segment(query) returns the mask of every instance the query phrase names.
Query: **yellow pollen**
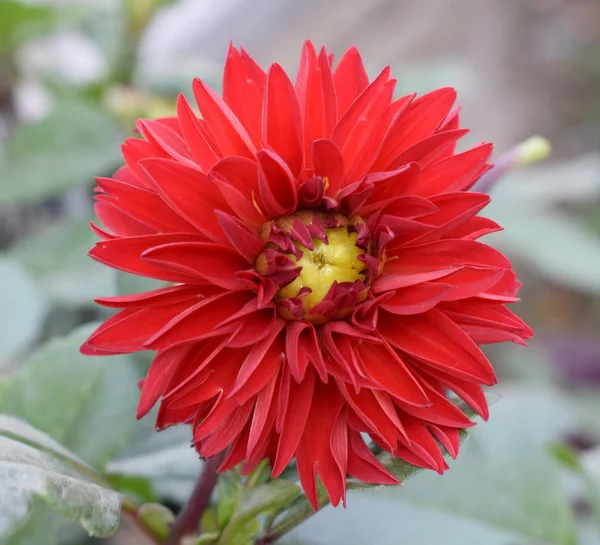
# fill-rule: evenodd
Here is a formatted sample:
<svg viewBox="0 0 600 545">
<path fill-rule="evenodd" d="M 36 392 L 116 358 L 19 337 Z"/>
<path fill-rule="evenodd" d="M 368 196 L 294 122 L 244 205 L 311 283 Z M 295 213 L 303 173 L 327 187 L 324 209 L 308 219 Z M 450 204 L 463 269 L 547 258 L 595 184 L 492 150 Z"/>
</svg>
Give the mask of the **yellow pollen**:
<svg viewBox="0 0 600 545">
<path fill-rule="evenodd" d="M 323 300 L 333 283 L 352 282 L 365 279 L 363 272 L 367 266 L 356 258 L 366 252 L 356 246 L 357 232 L 349 233 L 346 228 L 333 228 L 326 231 L 329 245 L 316 238 L 312 239 L 314 250 L 310 250 L 299 244 L 296 246 L 304 253 L 297 263 L 302 269 L 300 274 L 293 282 L 281 289 L 278 293 L 279 298 L 292 298 L 298 295 L 302 288 L 307 287 L 313 291 L 304 297 L 304 308 L 312 308 Z M 293 255 L 289 255 L 292 260 L 297 261 Z"/>
</svg>

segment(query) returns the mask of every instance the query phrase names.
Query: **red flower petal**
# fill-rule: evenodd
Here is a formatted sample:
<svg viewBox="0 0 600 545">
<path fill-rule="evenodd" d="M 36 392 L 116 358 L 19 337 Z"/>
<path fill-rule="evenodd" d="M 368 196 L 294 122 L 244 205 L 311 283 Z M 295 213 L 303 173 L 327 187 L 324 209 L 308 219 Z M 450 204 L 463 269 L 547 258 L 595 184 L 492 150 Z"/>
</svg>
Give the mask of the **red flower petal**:
<svg viewBox="0 0 600 545">
<path fill-rule="evenodd" d="M 385 300 L 380 307 L 391 313 L 402 315 L 419 314 L 432 308 L 442 301 L 451 289 L 450 285 L 442 283 L 427 283 L 427 282 L 415 286 L 403 288 L 396 291 L 393 296 Z"/>
<path fill-rule="evenodd" d="M 221 157 L 221 153 L 213 139 L 192 110 L 185 96 L 182 94 L 178 96 L 177 107 L 177 113 L 180 126 L 189 148 L 191 155 L 203 171 L 208 171 Z"/>
<path fill-rule="evenodd" d="M 193 226 L 176 212 L 154 192 L 143 188 L 107 178 L 97 178 L 96 183 L 106 194 L 97 194 L 95 198 L 99 202 L 107 202 L 135 220 L 156 229 L 161 232 L 174 232 L 193 233 L 197 231 Z"/>
<path fill-rule="evenodd" d="M 337 120 L 337 105 L 331 69 L 324 48 L 318 58 L 315 49 L 310 41 L 306 41 L 303 46 L 299 69 L 295 83 L 295 88 L 299 103 L 303 121 L 304 133 L 304 140 L 303 145 L 305 157 L 305 164 L 312 164 L 311 156 L 313 142 L 319 139 L 327 137 L 331 134 Z"/>
<path fill-rule="evenodd" d="M 430 166 L 423 171 L 419 186 L 415 188 L 416 194 L 426 196 L 453 191 L 463 191 L 470 186 L 482 169 L 491 155 L 493 146 L 489 144 L 483 144 L 462 153 L 449 157 Z"/>
<path fill-rule="evenodd" d="M 404 114 L 397 119 L 395 125 L 388 134 L 379 155 L 372 168 L 376 171 L 383 170 L 404 151 L 432 134 L 439 126 L 456 100 L 456 91 L 451 88 L 443 88 L 429 93 L 413 101 Z"/>
<path fill-rule="evenodd" d="M 439 270 L 446 268 L 467 266 L 498 268 L 511 268 L 510 261 L 498 251 L 489 246 L 475 241 L 455 240 L 441 240 L 438 241 L 400 249 L 396 249 L 393 244 L 388 247 L 389 253 L 395 257 L 386 263 L 385 272 L 389 274 L 412 273 Z"/>
<path fill-rule="evenodd" d="M 352 46 L 344 53 L 333 74 L 334 81 L 337 98 L 339 115 L 342 116 L 350 106 L 369 84 L 369 79 L 357 48 Z"/>
<path fill-rule="evenodd" d="M 193 83 L 193 92 L 203 118 L 210 126 L 212 135 L 219 149 L 223 155 L 238 155 L 252 158 L 256 150 L 245 129 L 222 99 L 201 80 L 195 79 Z"/>
<path fill-rule="evenodd" d="M 223 98 L 231 110 L 247 131 L 255 146 L 259 147 L 261 136 L 262 108 L 266 78 L 265 72 L 246 54 L 241 54 L 230 44 L 224 70 L 223 83 Z"/>
<path fill-rule="evenodd" d="M 267 87 L 264 99 L 263 114 L 263 140 L 282 158 L 294 177 L 298 175 L 303 164 L 302 141 L 302 129 L 300 109 L 294 88 L 286 73 L 280 65 L 274 63 L 269 70 L 267 77 Z"/>
<path fill-rule="evenodd" d="M 387 169 L 392 170 L 396 169 L 407 163 L 414 162 L 418 162 L 421 168 L 424 168 L 440 158 L 449 148 L 455 145 L 457 141 L 469 132 L 467 129 L 457 129 L 452 131 L 439 132 L 413 145 L 404 151 L 388 164 Z"/>
<path fill-rule="evenodd" d="M 178 273 L 160 268 L 141 258 L 141 254 L 148 250 L 161 245 L 186 241 L 202 243 L 204 239 L 201 235 L 179 234 L 166 234 L 123 238 L 99 242 L 89 252 L 90 257 L 100 262 L 125 272 L 171 282 L 202 285 L 206 283 L 205 279 L 194 275 Z"/>
<path fill-rule="evenodd" d="M 286 388 L 282 388 L 282 393 L 280 399 L 280 416 L 282 416 L 279 427 L 280 435 L 275 462 L 273 466 L 272 477 L 279 477 L 294 455 L 304 431 L 312 401 L 315 385 L 315 373 L 309 369 L 302 383 L 296 383 L 288 372 L 284 372 L 283 379 L 287 384 Z"/>
<path fill-rule="evenodd" d="M 174 373 L 175 369 L 193 348 L 184 345 L 171 348 L 159 353 L 154 359 L 148 371 L 148 373 L 144 381 L 138 406 L 136 416 L 139 419 L 146 415 L 165 392 L 169 381 Z"/>
<path fill-rule="evenodd" d="M 220 192 L 236 215 L 251 228 L 259 229 L 267 220 L 258 204 L 265 208 L 263 204 L 256 201 L 260 199 L 258 177 L 258 168 L 256 162 L 240 157 L 227 157 L 218 162 L 208 173 L 209 179 L 217 181 Z"/>
<path fill-rule="evenodd" d="M 384 343 L 383 345 L 363 345 L 357 349 L 362 363 L 369 376 L 382 386 L 387 391 L 398 399 L 408 404 L 425 407 L 431 404 L 426 393 L 414 375 L 410 371 L 397 353 Z"/>
<path fill-rule="evenodd" d="M 148 141 L 152 142 L 159 146 L 172 158 L 192 168 L 197 168 L 193 160 L 185 141 L 174 131 L 169 128 L 165 125 L 156 121 L 146 120 L 139 120 L 138 125 L 140 131 Z"/>
<path fill-rule="evenodd" d="M 247 260 L 249 264 L 254 265 L 257 256 L 264 247 L 266 243 L 248 228 L 244 223 L 228 214 L 217 210 L 215 214 L 220 225 L 227 238 L 233 247 Z"/>
<path fill-rule="evenodd" d="M 112 202 L 105 200 L 97 200 L 94 206 L 94 210 L 98 218 L 114 235 L 123 236 L 141 236 L 155 234 L 158 232 L 156 228 L 141 222 L 120 209 Z M 96 228 L 93 225 L 92 229 Z"/>
<path fill-rule="evenodd" d="M 139 308 L 149 306 L 159 306 L 172 304 L 184 301 L 188 301 L 192 300 L 196 297 L 204 297 L 205 287 L 178 285 L 136 294 L 100 298 L 96 298 L 95 302 L 103 306 L 113 308 Z"/>
<path fill-rule="evenodd" d="M 156 190 L 168 204 L 199 231 L 215 242 L 222 242 L 226 240 L 220 227 L 217 218 L 213 212 L 216 209 L 229 209 L 226 203 L 213 182 L 207 179 L 205 174 L 180 163 L 162 159 L 146 159 L 139 164 Z M 199 214 L 198 210 L 205 210 L 204 214 Z"/>
<path fill-rule="evenodd" d="M 349 431 L 349 438 L 348 469 L 348 474 L 355 478 L 367 483 L 387 485 L 395 484 L 399 484 L 399 480 L 385 469 L 366 445 L 358 432 Z"/>
<path fill-rule="evenodd" d="M 379 75 L 358 97 L 340 118 L 330 139 L 342 150 L 350 133 L 368 110 L 373 102 L 380 94 L 383 87 L 390 79 L 390 70 L 387 66 Z"/>
<path fill-rule="evenodd" d="M 174 345 L 215 336 L 214 331 L 223 321 L 235 313 L 251 299 L 251 295 L 246 292 L 224 292 L 205 299 L 188 308 L 174 319 L 169 321 L 144 342 L 144 348 L 152 350 L 161 350 Z"/>
<path fill-rule="evenodd" d="M 326 195 L 333 197 L 343 186 L 345 175 L 344 161 L 340 151 L 336 145 L 330 140 L 324 139 L 314 141 L 313 146 L 312 155 L 315 174 L 327 180 L 326 189 Z"/>
<path fill-rule="evenodd" d="M 264 211 L 267 216 L 272 217 L 282 216 L 291 212 L 296 208 L 298 201 L 298 197 L 295 183 L 292 174 L 285 163 L 279 156 L 272 152 L 267 150 L 261 150 L 257 155 L 259 166 L 258 176 L 261 201 L 265 207 Z"/>
<path fill-rule="evenodd" d="M 237 251 L 226 246 L 211 243 L 195 242 L 173 242 L 148 249 L 142 255 L 142 259 L 156 266 L 173 272 L 202 278 L 215 285 L 227 289 L 240 289 L 240 283 L 235 277 L 236 272 L 248 269 L 248 263 Z"/>
<path fill-rule="evenodd" d="M 434 309 L 418 316 L 399 316 L 388 314 L 379 321 L 379 329 L 382 335 L 395 347 L 402 353 L 404 352 L 425 363 L 454 376 L 492 386 L 496 381 L 494 370 L 482 352 L 456 324 L 439 311 Z"/>
</svg>

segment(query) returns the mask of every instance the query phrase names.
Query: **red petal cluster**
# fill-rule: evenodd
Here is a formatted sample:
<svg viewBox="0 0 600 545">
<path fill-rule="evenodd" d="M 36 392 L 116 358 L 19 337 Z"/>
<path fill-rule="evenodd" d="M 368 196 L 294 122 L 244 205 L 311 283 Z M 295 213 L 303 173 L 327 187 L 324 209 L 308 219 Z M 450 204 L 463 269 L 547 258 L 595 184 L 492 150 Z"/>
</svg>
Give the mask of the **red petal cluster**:
<svg viewBox="0 0 600 545">
<path fill-rule="evenodd" d="M 315 508 L 317 475 L 335 505 L 345 500 L 347 474 L 368 483 L 396 484 L 397 479 L 381 466 L 362 438 L 367 434 L 382 448 L 410 463 L 442 473 L 447 468 L 440 446 L 456 457 L 459 447 L 459 430 L 474 425 L 446 396 L 451 390 L 484 418 L 489 417 L 482 386 L 496 383 L 494 371 L 478 344 L 508 341 L 523 343 L 532 331 L 505 306 L 515 301 L 519 284 L 506 256 L 475 239 L 500 229 L 493 221 L 477 215 L 490 199 L 487 195 L 467 191 L 487 168 L 492 146 L 486 143 L 456 155 L 455 142 L 467 132 L 459 128 L 454 89 L 443 88 L 419 97 L 411 95 L 394 100 L 395 81 L 387 67 L 370 83 L 357 49 L 351 47 L 333 69 L 333 57 L 305 42 L 295 82 L 275 63 L 266 73 L 245 51 L 230 47 L 225 65 L 222 98 L 199 79 L 192 86 L 201 118 L 180 95 L 175 118 L 139 121 L 137 128 L 143 138 L 128 138 L 122 148 L 125 165 L 110 178 L 97 179 L 96 213 L 104 228 L 93 226 L 101 240 L 89 253 L 94 259 L 121 271 L 165 281 L 168 287 L 140 294 L 98 299 L 100 305 L 122 309 L 100 326 L 82 347 L 83 354 L 115 354 L 149 350 L 158 352 L 142 385 L 138 416 L 142 418 L 159 399 L 158 429 L 185 422 L 192 425 L 193 442 L 202 458 L 227 450 L 221 470 L 243 463 L 246 472 L 268 457 L 276 477 L 295 458 L 303 488 Z M 349 316 L 316 324 L 304 319 L 284 319 L 277 310 L 277 284 L 255 270 L 255 259 L 265 248 L 263 225 L 301 210 L 329 211 L 362 217 L 381 263 L 369 284 L 367 297 L 354 302 Z"/>
</svg>

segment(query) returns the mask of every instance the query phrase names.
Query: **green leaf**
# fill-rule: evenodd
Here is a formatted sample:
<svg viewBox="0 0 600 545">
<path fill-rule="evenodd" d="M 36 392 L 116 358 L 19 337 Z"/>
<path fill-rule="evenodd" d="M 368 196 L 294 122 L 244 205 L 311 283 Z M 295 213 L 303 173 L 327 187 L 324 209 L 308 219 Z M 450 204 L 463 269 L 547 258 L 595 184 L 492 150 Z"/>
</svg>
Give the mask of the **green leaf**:
<svg viewBox="0 0 600 545">
<path fill-rule="evenodd" d="M 584 225 L 580 218 L 558 211 L 557 206 L 562 204 L 585 205 L 595 201 L 600 195 L 600 155 L 580 156 L 572 161 L 542 165 L 517 171 L 503 178 L 493 189 L 491 202 L 483 213 L 504 227 L 505 231 L 485 237 L 487 241 L 497 246 L 511 256 L 515 256 L 534 267 L 541 276 L 576 289 L 600 293 L 600 275 L 596 274 L 600 266 L 600 238 Z"/>
<path fill-rule="evenodd" d="M 157 496 L 181 504 L 186 501 L 191 493 L 202 467 L 202 463 L 191 444 L 191 437 L 189 428 L 185 426 L 173 427 L 158 433 L 154 430 L 152 413 L 137 424 L 137 429 L 130 441 L 130 446 L 125 449 L 117 459 L 111 461 L 106 468 L 109 474 L 143 478 L 148 480 Z"/>
<path fill-rule="evenodd" d="M 97 475 L 49 437 L 26 423 L 7 416 L 2 416 L 0 422 L 0 538 L 8 537 L 26 519 L 31 510 L 33 499 L 37 497 L 44 500 L 64 516 L 81 524 L 91 536 L 107 537 L 115 531 L 119 523 L 121 495 L 90 480 Z"/>
<path fill-rule="evenodd" d="M 505 176 L 492 189 L 492 202 L 485 211 L 503 209 L 508 211 L 512 205 L 517 204 L 522 205 L 530 211 L 536 211 L 563 204 L 579 204 L 586 205 L 600 197 L 600 154 L 590 154 L 580 156 L 568 161 L 550 161 L 530 167 L 515 170 Z M 564 182 L 568 179 L 569 183 Z"/>
<path fill-rule="evenodd" d="M 401 504 L 379 496 L 374 492 L 349 491 L 348 496 L 348 509 L 334 508 L 329 506 L 299 526 L 290 534 L 277 541 L 277 545 L 397 545 L 405 543 L 409 545 L 516 545 L 520 543 L 518 537 L 508 532 L 498 532 L 474 521 L 465 521 L 439 511 L 408 504 Z"/>
<path fill-rule="evenodd" d="M 137 383 L 139 377 L 134 366 L 127 356 L 101 357 L 87 357 L 79 354 L 79 347 L 93 330 L 93 324 L 78 329 L 66 338 L 51 341 L 30 358 L 20 369 L 4 380 L 5 387 L 0 390 L 0 411 L 24 418 L 34 426 L 44 431 L 93 466 L 100 468 L 124 445 L 135 425 L 135 408 L 138 396 Z"/>
<path fill-rule="evenodd" d="M 2 361 L 12 359 L 33 343 L 37 337 L 43 325 L 47 307 L 44 295 L 23 266 L 9 259 L 0 258 L 0 307 L 0 368 Z"/>
<path fill-rule="evenodd" d="M 143 477 L 115 474 L 111 474 L 105 477 L 111 487 L 133 499 L 138 503 L 155 502 L 157 498 L 152 485 L 149 479 Z"/>
<path fill-rule="evenodd" d="M 52 509 L 48 503 L 38 498 L 34 498 L 32 502 L 32 509 L 26 524 L 19 527 L 14 531 L 6 541 L 6 545 L 57 545 L 62 533 L 66 527 L 71 528 L 81 529 L 78 525 L 65 519 Z"/>
<path fill-rule="evenodd" d="M 256 518 L 258 515 L 285 510 L 301 493 L 300 487 L 290 481 L 280 478 L 274 480 L 267 484 L 248 489 L 243 489 L 240 493 L 237 508 L 231 519 L 220 537 L 219 544 L 228 545 L 239 541 L 240 545 L 245 544 L 249 538 L 256 536 L 258 530 Z M 248 535 L 251 530 L 254 534 Z"/>
<path fill-rule="evenodd" d="M 42 33 L 52 28 L 53 17 L 51 8 L 46 6 L 34 5 L 12 0 L 0 0 L 0 52 L 10 51 L 15 49 L 27 40 L 38 34 Z"/>
<path fill-rule="evenodd" d="M 224 528 L 229 522 L 234 514 L 238 501 L 238 497 L 240 489 L 240 482 L 239 475 L 229 473 L 219 477 L 216 488 L 218 500 L 217 509 L 217 522 L 219 528 Z"/>
<path fill-rule="evenodd" d="M 457 460 L 451 463 L 451 469 L 441 477 L 431 472 L 424 472 L 408 480 L 403 487 L 386 487 L 375 490 L 348 493 L 348 510 L 327 508 L 295 529 L 282 543 L 321 545 L 336 543 L 394 545 L 400 541 L 416 545 L 439 543 L 462 545 L 491 545 L 524 542 L 569 545 L 575 544 L 575 526 L 570 506 L 561 488 L 559 468 L 543 445 L 547 440 L 555 440 L 564 428 L 564 407 L 552 392 L 517 392 L 508 390 L 503 400 L 492 411 L 490 422 L 480 425 L 472 431 Z"/>
<path fill-rule="evenodd" d="M 30 446 L 45 452 L 74 466 L 80 467 L 85 472 L 93 472 L 93 469 L 89 467 L 86 463 L 47 434 L 31 426 L 23 420 L 10 415 L 0 414 L 0 435 Z"/>
<path fill-rule="evenodd" d="M 245 489 L 240 496 L 237 509 L 230 523 L 238 522 L 242 520 L 246 520 L 261 514 L 282 509 L 289 506 L 289 504 L 301 494 L 301 490 L 297 484 L 282 478 L 278 478 L 265 485 L 261 485 L 251 489 Z"/>
<path fill-rule="evenodd" d="M 549 446 L 549 451 L 555 460 L 564 467 L 576 472 L 580 472 L 582 468 L 578 453 L 570 446 L 563 444 L 553 444 Z"/>
<path fill-rule="evenodd" d="M 550 426 L 555 426 L 556 412 L 563 409 L 561 403 L 548 399 L 548 409 L 544 414 L 535 406 L 536 392 L 525 392 L 523 396 L 513 393 L 513 399 L 508 396 L 492 412 L 490 422 L 476 428 L 449 472 L 442 477 L 428 472 L 408 482 L 404 490 L 388 489 L 383 493 L 399 501 L 434 507 L 459 517 L 478 521 L 493 528 L 513 532 L 528 540 L 561 545 L 569 545 L 575 542 L 573 516 L 567 499 L 562 491 L 559 468 L 543 445 L 550 437 Z"/>
<path fill-rule="evenodd" d="M 255 487 L 262 484 L 265 484 L 271 480 L 271 468 L 268 459 L 265 459 L 260 462 L 252 472 L 247 476 L 246 486 L 250 488 Z"/>
<path fill-rule="evenodd" d="M 67 222 L 50 228 L 45 228 L 42 232 L 27 236 L 19 240 L 10 248 L 8 255 L 26 266 L 31 273 L 36 276 L 40 284 L 51 298 L 65 305 L 92 305 L 94 297 L 114 295 L 114 271 L 88 257 L 88 252 L 98 239 L 89 228 L 89 219 L 85 218 Z"/>
<path fill-rule="evenodd" d="M 600 293 L 600 238 L 591 231 L 585 228 L 576 220 L 563 213 L 552 210 L 533 212 L 523 206 L 513 204 L 510 209 L 503 210 L 502 214 L 490 212 L 490 217 L 505 227 L 505 231 L 491 235 L 486 240 L 514 256 L 530 264 L 541 276 L 558 283 L 579 290 Z"/>
<path fill-rule="evenodd" d="M 526 543 L 521 536 L 508 530 L 494 528 L 478 521 L 454 516 L 436 508 L 410 504 L 406 502 L 397 502 L 381 496 L 377 491 L 361 492 L 351 490 L 348 494 L 348 509 L 334 508 L 329 506 L 299 526 L 290 534 L 277 541 L 283 545 L 362 545 L 373 543 L 380 545 L 398 545 L 398 543 L 408 543 L 412 545 L 435 545 L 441 543 L 448 545 L 508 545 Z M 459 492 L 456 501 L 460 502 L 462 497 Z"/>
<path fill-rule="evenodd" d="M 119 146 L 123 136 L 117 124 L 106 111 L 73 97 L 60 99 L 50 116 L 38 123 L 19 127 L 7 143 L 5 157 L 0 166 L 0 200 L 4 205 L 29 203 L 57 195 L 72 187 L 91 184 L 93 177 L 109 173 L 120 163 Z"/>
</svg>

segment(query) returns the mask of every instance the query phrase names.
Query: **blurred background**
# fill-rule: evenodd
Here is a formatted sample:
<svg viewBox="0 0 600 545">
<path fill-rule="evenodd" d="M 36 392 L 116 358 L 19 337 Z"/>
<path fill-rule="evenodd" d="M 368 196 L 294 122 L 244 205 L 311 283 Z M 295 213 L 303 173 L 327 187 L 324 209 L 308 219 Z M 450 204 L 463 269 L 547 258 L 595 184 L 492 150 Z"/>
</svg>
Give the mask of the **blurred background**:
<svg viewBox="0 0 600 545">
<path fill-rule="evenodd" d="M 532 134 L 542 134 L 553 143 L 551 160 L 510 174 L 493 190 L 494 203 L 483 212 L 506 228 L 487 239 L 513 259 L 525 286 L 517 311 L 537 332 L 528 349 L 503 345 L 488 351 L 501 379 L 490 423 L 479 427 L 465 446 L 464 453 L 446 476 L 419 475 L 400 489 L 355 493 L 347 511 L 326 509 L 293 534 L 285 543 L 308 544 L 513 545 L 523 543 L 600 545 L 600 47 L 600 2 L 596 0 L 302 0 L 48 0 L 44 1 L 0 0 L 0 411 L 20 415 L 59 440 L 104 473 L 113 485 L 146 501 L 160 500 L 176 511 L 188 492 L 201 465 L 187 446 L 188 429 L 153 435 L 151 419 L 135 424 L 136 383 L 148 362 L 145 357 L 89 360 L 78 355 L 77 346 L 86 333 L 77 327 L 105 317 L 92 301 L 93 297 L 142 291 L 151 284 L 95 264 L 85 255 L 95 240 L 87 225 L 92 216 L 93 176 L 110 175 L 120 164 L 119 146 L 137 118 L 171 115 L 178 92 L 189 93 L 193 77 L 199 76 L 219 90 L 221 70 L 229 39 L 244 46 L 264 66 L 276 60 L 294 74 L 303 40 L 307 37 L 339 56 L 352 43 L 358 46 L 372 77 L 388 63 L 399 81 L 398 95 L 453 85 L 458 91 L 463 125 L 472 129 L 462 146 L 494 141 L 497 157 Z M 39 545 L 95 543 L 39 503 L 31 519 L 6 543 Z M 110 543 L 146 543 L 125 526 Z"/>
</svg>

